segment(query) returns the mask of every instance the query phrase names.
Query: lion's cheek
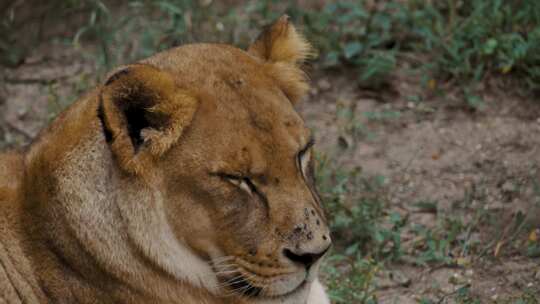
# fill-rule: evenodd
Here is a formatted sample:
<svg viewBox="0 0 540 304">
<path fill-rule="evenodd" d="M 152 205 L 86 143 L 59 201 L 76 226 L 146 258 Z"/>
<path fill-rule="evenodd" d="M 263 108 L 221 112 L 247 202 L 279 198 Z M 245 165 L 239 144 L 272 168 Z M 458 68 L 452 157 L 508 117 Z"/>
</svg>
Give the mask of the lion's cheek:
<svg viewBox="0 0 540 304">
<path fill-rule="evenodd" d="M 207 210 L 201 206 L 196 204 L 191 204 L 185 200 L 183 204 L 178 204 L 178 199 L 172 199 L 170 203 L 166 204 L 168 221 L 172 228 L 179 242 L 183 243 L 192 250 L 199 256 L 206 259 L 214 251 L 216 235 L 215 234 L 216 228 L 212 221 L 210 214 L 212 210 Z"/>
</svg>

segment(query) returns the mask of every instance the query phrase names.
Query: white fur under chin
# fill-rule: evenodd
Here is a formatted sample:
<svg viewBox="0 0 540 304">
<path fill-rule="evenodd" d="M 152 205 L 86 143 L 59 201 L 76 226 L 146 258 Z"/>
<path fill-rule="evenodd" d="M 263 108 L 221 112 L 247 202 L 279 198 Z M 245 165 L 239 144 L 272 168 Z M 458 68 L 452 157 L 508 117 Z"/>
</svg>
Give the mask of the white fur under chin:
<svg viewBox="0 0 540 304">
<path fill-rule="evenodd" d="M 257 304 L 331 304 L 322 285 L 318 279 L 312 283 L 310 288 L 299 292 L 291 296 L 284 299 L 282 298 L 278 298 L 270 300 L 266 300 L 261 302 L 257 302 Z M 309 292 L 309 294 L 305 293 Z"/>
<path fill-rule="evenodd" d="M 330 302 L 322 285 L 319 280 L 316 280 L 312 285 L 309 295 L 308 299 L 307 304 L 330 304 Z"/>
</svg>

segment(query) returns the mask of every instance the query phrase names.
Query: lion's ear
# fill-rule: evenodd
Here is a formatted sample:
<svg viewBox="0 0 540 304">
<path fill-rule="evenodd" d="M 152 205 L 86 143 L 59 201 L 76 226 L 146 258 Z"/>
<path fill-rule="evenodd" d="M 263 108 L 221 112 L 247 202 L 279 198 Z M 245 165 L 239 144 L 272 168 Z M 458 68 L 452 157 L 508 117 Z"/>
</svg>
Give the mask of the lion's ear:
<svg viewBox="0 0 540 304">
<path fill-rule="evenodd" d="M 196 110 L 198 102 L 193 96 L 177 87 L 171 74 L 149 65 L 141 64 L 136 64 L 121 68 L 108 77 L 101 90 L 101 102 L 98 114 L 103 124 L 105 136 L 111 147 L 112 152 L 122 168 L 132 173 L 139 173 L 145 170 L 149 163 L 167 151 L 179 138 L 185 128 L 190 124 Z"/>
<path fill-rule="evenodd" d="M 310 57 L 314 55 L 313 48 L 301 34 L 297 32 L 293 24 L 289 22 L 289 17 L 285 15 L 277 20 L 271 25 L 264 29 L 254 43 L 249 47 L 248 52 L 266 61 L 273 62 L 282 62 L 296 65 L 300 64 Z"/>
<path fill-rule="evenodd" d="M 252 45 L 248 48 L 248 52 L 254 56 L 257 57 L 270 64 L 269 67 L 271 75 L 280 82 L 284 92 L 294 103 L 303 96 L 309 87 L 307 83 L 306 77 L 301 68 L 302 63 L 317 54 L 307 40 L 296 30 L 293 24 L 289 21 L 289 17 L 285 15 L 281 17 L 263 31 Z"/>
</svg>

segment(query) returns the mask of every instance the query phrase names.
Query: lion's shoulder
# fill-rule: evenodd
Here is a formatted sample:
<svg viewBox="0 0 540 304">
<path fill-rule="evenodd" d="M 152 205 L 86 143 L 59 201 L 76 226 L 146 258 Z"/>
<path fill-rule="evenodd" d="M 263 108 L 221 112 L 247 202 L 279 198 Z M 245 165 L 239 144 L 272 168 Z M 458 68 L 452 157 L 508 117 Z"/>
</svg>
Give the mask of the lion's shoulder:
<svg viewBox="0 0 540 304">
<path fill-rule="evenodd" d="M 11 152 L 4 154 L 0 154 L 0 204 L 4 205 L 5 204 L 14 203 L 18 199 L 18 195 L 24 172 L 23 156 L 20 154 Z"/>
<path fill-rule="evenodd" d="M 37 283 L 25 254 L 22 244 L 21 232 L 22 226 L 16 220 L 21 210 L 21 188 L 24 172 L 24 166 L 23 155 L 18 153 L 10 152 L 11 153 L 0 154 L 0 298 L 6 300 L 10 303 L 38 303 L 41 296 Z"/>
</svg>

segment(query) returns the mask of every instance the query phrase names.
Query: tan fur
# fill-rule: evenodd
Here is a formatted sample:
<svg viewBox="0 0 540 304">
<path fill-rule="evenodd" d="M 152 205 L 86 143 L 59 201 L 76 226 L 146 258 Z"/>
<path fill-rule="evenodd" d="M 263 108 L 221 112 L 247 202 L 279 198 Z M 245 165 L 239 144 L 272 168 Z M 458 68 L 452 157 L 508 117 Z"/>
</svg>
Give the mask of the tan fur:
<svg viewBox="0 0 540 304">
<path fill-rule="evenodd" d="M 292 106 L 307 91 L 307 83 L 300 66 L 310 53 L 310 46 L 283 16 L 261 35 L 247 52 L 226 45 L 196 44 L 168 50 L 135 64 L 124 66 L 112 72 L 104 83 L 77 101 L 54 121 L 25 152 L 0 155 L 0 298 L 2 303 L 141 303 L 272 304 L 276 303 L 323 304 L 329 303 L 317 276 L 320 259 L 307 269 L 293 255 L 323 254 L 331 243 L 325 217 L 313 184 L 308 142 L 311 135 Z M 246 289 L 257 292 L 248 296 Z"/>
<path fill-rule="evenodd" d="M 267 63 L 266 68 L 268 74 L 278 81 L 283 91 L 289 98 L 293 102 L 297 102 L 307 91 L 309 87 L 306 80 L 306 76 L 299 66 L 306 60 L 316 55 L 315 51 L 302 35 L 297 32 L 294 26 L 290 24 L 288 16 L 283 16 L 261 33 L 258 39 L 249 47 L 248 52 L 262 59 Z"/>
</svg>

